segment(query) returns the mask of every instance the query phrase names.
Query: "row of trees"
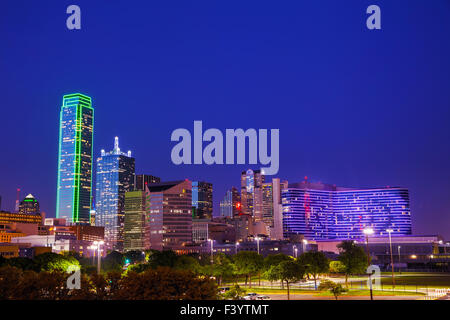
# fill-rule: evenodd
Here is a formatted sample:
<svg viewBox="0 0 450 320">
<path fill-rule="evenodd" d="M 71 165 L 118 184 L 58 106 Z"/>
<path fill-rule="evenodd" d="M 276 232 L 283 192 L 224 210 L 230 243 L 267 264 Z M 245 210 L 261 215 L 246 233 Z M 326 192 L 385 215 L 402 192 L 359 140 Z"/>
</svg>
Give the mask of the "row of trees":
<svg viewBox="0 0 450 320">
<path fill-rule="evenodd" d="M 150 269 L 140 273 L 131 271 L 124 274 L 115 271 L 104 274 L 94 274 L 89 275 L 82 272 L 80 289 L 68 290 L 67 285 L 68 274 L 58 270 L 37 272 L 30 270 L 24 271 L 18 268 L 4 265 L 0 270 L 0 300 L 134 300 L 209 300 L 218 298 L 218 290 L 216 282 L 208 277 L 200 277 L 189 271 L 175 270 L 165 267 L 160 267 L 156 269 Z"/>
<path fill-rule="evenodd" d="M 222 253 L 215 254 L 212 263 L 209 255 L 185 255 L 177 256 L 173 251 L 134 251 L 123 254 L 113 251 L 102 259 L 102 275 L 97 275 L 94 260 L 81 257 L 74 253 L 59 254 L 49 253 L 41 254 L 33 259 L 21 258 L 0 259 L 0 266 L 14 267 L 21 272 L 21 277 L 30 277 L 35 279 L 34 284 L 45 280 L 48 275 L 55 273 L 55 279 L 63 275 L 67 280 L 67 271 L 70 266 L 75 265 L 80 267 L 83 275 L 82 286 L 95 297 L 102 298 L 101 289 L 104 280 L 106 284 L 103 290 L 110 287 L 109 283 L 114 283 L 112 275 L 119 279 L 125 279 L 120 288 L 126 288 L 129 283 L 150 284 L 156 288 L 158 279 L 166 286 L 171 284 L 158 277 L 162 270 L 188 275 L 192 279 L 201 279 L 215 282 L 221 286 L 224 282 L 237 284 L 239 278 L 245 281 L 245 286 L 252 286 L 252 278 L 259 277 L 259 282 L 262 277 L 270 281 L 280 281 L 283 289 L 285 284 L 289 296 L 290 285 L 305 278 L 313 279 L 316 289 L 318 276 L 328 273 L 334 273 L 345 274 L 347 287 L 348 275 L 364 273 L 367 266 L 367 260 L 363 249 L 348 241 L 344 241 L 339 245 L 340 253 L 338 260 L 330 262 L 322 252 L 305 252 L 296 259 L 284 254 L 269 255 L 265 258 L 255 252 L 247 251 L 242 251 L 232 256 L 228 256 Z M 108 297 L 126 296 L 125 291 L 114 291 L 113 295 Z M 152 294 L 143 286 L 141 292 L 145 292 L 144 296 L 151 298 Z M 89 296 L 85 293 L 79 292 L 70 296 L 75 298 L 79 295 Z M 194 300 L 195 294 L 189 293 L 190 298 Z M 1 286 L 7 282 L 0 282 Z M 177 284 L 177 288 L 183 288 Z M 208 297 L 213 296 L 208 293 Z"/>
</svg>

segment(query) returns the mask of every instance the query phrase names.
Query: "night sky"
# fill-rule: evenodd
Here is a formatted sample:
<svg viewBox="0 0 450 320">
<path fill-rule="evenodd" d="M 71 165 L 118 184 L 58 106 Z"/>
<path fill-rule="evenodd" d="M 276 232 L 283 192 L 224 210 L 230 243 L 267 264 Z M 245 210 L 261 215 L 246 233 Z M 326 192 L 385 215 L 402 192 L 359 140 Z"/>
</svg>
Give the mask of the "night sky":
<svg viewBox="0 0 450 320">
<path fill-rule="evenodd" d="M 3 198 L 2 209 L 13 210 L 17 187 L 22 188 L 21 198 L 30 193 L 36 196 L 47 216 L 55 216 L 59 112 L 63 94 L 81 92 L 92 97 L 95 110 L 94 151 L 97 158 L 101 149 L 112 150 L 114 136 L 119 136 L 122 151 L 132 150 L 138 172 L 159 176 L 166 181 L 186 178 L 214 183 L 215 213 L 226 189 L 240 184 L 240 172 L 249 166 L 206 165 L 174 166 L 170 160 L 172 130 L 186 128 L 193 132 L 193 120 L 202 120 L 204 129 L 251 128 L 280 129 L 280 177 L 295 183 L 307 175 L 310 180 L 350 187 L 402 186 L 410 189 L 413 230 L 415 234 L 440 234 L 450 238 L 450 0 L 258 1 L 183 0 L 177 1 L 46 1 L 2 0 L 0 6 L 0 93 L 1 97 L 0 174 L 0 194 Z M 72 32 L 66 28 L 66 7 L 72 4 L 81 6 L 82 30 Z M 382 14 L 382 30 L 369 31 L 366 27 L 366 8 L 372 4 L 380 5 Z"/>
</svg>

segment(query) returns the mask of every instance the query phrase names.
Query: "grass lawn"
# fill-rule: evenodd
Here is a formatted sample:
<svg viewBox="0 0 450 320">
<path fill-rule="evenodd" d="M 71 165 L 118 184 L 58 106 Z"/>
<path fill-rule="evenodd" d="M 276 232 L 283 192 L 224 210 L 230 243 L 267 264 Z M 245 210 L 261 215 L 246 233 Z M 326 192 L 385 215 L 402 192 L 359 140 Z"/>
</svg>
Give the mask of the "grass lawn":
<svg viewBox="0 0 450 320">
<path fill-rule="evenodd" d="M 440 288 L 450 288 L 450 274 L 436 273 L 405 273 L 399 274 L 394 274 L 395 278 L 395 282 L 397 286 L 413 287 L 417 287 L 421 288 L 425 287 Z M 386 288 L 390 287 L 392 283 L 392 279 L 389 277 L 382 277 L 381 282 Z"/>
</svg>

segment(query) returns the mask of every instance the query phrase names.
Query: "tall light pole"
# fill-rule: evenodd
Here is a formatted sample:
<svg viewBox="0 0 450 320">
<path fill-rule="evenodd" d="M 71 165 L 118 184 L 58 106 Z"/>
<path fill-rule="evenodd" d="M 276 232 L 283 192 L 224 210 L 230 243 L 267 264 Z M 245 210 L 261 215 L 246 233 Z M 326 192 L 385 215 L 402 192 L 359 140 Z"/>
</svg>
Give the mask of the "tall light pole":
<svg viewBox="0 0 450 320">
<path fill-rule="evenodd" d="M 401 265 L 400 267 L 401 259 L 400 261 L 401 257 L 400 252 L 401 247 L 399 244 L 398 249 L 398 254 L 399 268 L 399 273 L 401 273 L 401 269 L 400 271 Z"/>
<path fill-rule="evenodd" d="M 366 236 L 366 244 L 367 252 L 368 264 L 370 267 L 371 261 L 370 257 L 369 244 L 369 235 L 372 235 L 374 232 L 372 228 L 367 227 L 367 228 L 364 229 L 363 232 Z M 370 295 L 371 300 L 373 300 L 372 283 L 371 275 L 369 272 Z"/>
<path fill-rule="evenodd" d="M 255 239 L 257 242 L 257 253 L 260 254 L 260 251 L 259 242 L 261 239 L 262 238 L 256 237 Z"/>
<path fill-rule="evenodd" d="M 391 234 L 393 231 L 393 229 L 387 229 L 386 232 L 388 232 L 389 236 L 390 250 L 390 258 L 391 262 L 392 278 L 393 288 L 395 288 L 395 284 L 394 269 L 393 255 L 392 248 L 392 243 Z"/>
<path fill-rule="evenodd" d="M 104 241 L 94 241 L 94 246 L 98 247 L 97 248 L 97 254 L 98 252 L 97 259 L 97 273 L 100 274 L 101 266 L 101 247 L 104 243 Z"/>
<path fill-rule="evenodd" d="M 210 258 L 211 260 L 211 264 L 213 264 L 213 239 L 209 239 L 207 240 L 211 243 L 210 252 L 211 258 Z"/>
<path fill-rule="evenodd" d="M 235 245 L 235 254 L 237 254 L 238 250 L 239 242 L 236 242 Z"/>
<path fill-rule="evenodd" d="M 296 245 L 294 245 L 294 252 L 295 254 L 294 255 L 296 259 L 298 255 L 298 247 L 297 249 Z"/>
<path fill-rule="evenodd" d="M 93 267 L 95 264 L 95 251 L 97 250 L 97 246 L 93 245 L 92 245 L 88 247 L 88 249 L 92 250 L 93 263 Z"/>
<path fill-rule="evenodd" d="M 308 241 L 305 239 L 302 240 L 303 246 L 303 253 L 305 253 L 307 249 L 307 247 Z"/>
</svg>

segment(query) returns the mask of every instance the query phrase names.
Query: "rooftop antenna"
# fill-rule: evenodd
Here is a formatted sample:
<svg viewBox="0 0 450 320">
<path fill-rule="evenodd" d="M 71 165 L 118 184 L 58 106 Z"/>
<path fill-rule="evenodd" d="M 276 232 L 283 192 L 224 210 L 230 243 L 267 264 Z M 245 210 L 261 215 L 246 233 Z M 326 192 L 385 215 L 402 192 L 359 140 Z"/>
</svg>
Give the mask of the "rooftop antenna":
<svg viewBox="0 0 450 320">
<path fill-rule="evenodd" d="M 114 152 L 115 154 L 119 154 L 120 152 L 119 143 L 119 139 L 116 135 L 114 142 Z"/>
<path fill-rule="evenodd" d="M 19 205 L 20 201 L 19 203 L 20 192 L 20 188 L 17 188 L 17 193 L 15 205 L 15 212 L 19 212 Z"/>
</svg>

